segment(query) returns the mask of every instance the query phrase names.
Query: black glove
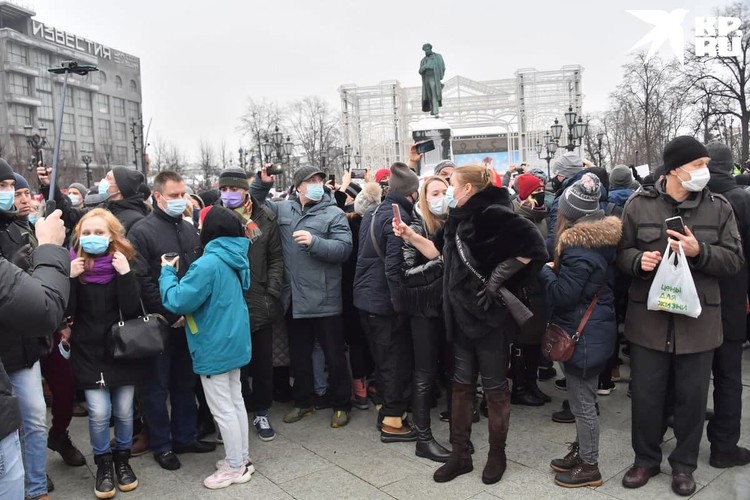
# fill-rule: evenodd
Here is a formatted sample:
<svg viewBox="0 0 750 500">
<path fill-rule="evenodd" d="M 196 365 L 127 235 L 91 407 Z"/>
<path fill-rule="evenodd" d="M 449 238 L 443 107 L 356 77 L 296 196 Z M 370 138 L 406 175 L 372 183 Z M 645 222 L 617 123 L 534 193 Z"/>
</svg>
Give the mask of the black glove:
<svg viewBox="0 0 750 500">
<path fill-rule="evenodd" d="M 493 271 L 490 277 L 485 283 L 485 287 L 477 293 L 477 303 L 484 311 L 488 311 L 493 305 L 502 305 L 503 303 L 499 290 L 508 279 L 525 267 L 524 263 L 515 258 L 502 261 Z"/>
<path fill-rule="evenodd" d="M 11 256 L 10 262 L 20 268 L 24 271 L 28 271 L 31 267 L 32 264 L 31 257 L 33 250 L 32 245 L 27 243 L 18 249 L 12 257 Z"/>
</svg>

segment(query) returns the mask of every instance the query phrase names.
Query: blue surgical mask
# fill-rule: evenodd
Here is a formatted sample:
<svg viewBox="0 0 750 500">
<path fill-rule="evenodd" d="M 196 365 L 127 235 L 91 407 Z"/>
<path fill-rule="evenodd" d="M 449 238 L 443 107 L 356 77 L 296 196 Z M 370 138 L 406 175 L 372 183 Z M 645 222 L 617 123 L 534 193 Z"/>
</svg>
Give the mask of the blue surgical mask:
<svg viewBox="0 0 750 500">
<path fill-rule="evenodd" d="M 106 179 L 102 179 L 99 184 L 98 187 L 98 193 L 102 199 L 103 200 L 107 200 L 110 196 L 109 189 L 110 185 L 108 181 Z"/>
<path fill-rule="evenodd" d="M 186 200 L 183 198 L 179 198 L 181 199 L 167 200 L 167 207 L 166 212 L 169 216 L 174 217 L 180 217 L 184 213 L 186 206 Z"/>
<path fill-rule="evenodd" d="M 30 224 L 34 224 L 36 223 L 38 219 L 38 215 L 34 213 L 33 213 L 29 215 L 27 219 Z"/>
<path fill-rule="evenodd" d="M 8 191 L 0 191 L 0 210 L 6 211 L 10 211 L 14 206 L 15 192 L 13 189 Z"/>
<path fill-rule="evenodd" d="M 110 243 L 109 237 L 97 235 L 87 235 L 85 236 L 81 236 L 80 240 L 80 244 L 83 251 L 90 255 L 102 255 L 108 250 Z"/>
<path fill-rule="evenodd" d="M 305 196 L 312 201 L 318 202 L 323 198 L 324 192 L 324 187 L 322 183 L 318 183 L 316 184 L 308 184 Z"/>
<path fill-rule="evenodd" d="M 82 201 L 80 196 L 72 194 L 69 194 L 68 196 L 71 202 L 71 203 L 74 207 L 78 206 L 81 202 Z"/>
<path fill-rule="evenodd" d="M 455 199 L 454 194 L 455 190 L 453 186 L 449 186 L 446 192 L 446 196 L 445 197 L 446 203 L 449 208 L 455 208 L 458 206 L 458 202 L 466 196 L 466 195 L 459 197 L 461 198 Z"/>
<path fill-rule="evenodd" d="M 441 197 L 439 198 L 435 198 L 429 201 L 429 209 L 431 213 L 437 216 L 442 216 L 447 213 L 448 209 L 446 202 L 446 197 Z"/>
</svg>

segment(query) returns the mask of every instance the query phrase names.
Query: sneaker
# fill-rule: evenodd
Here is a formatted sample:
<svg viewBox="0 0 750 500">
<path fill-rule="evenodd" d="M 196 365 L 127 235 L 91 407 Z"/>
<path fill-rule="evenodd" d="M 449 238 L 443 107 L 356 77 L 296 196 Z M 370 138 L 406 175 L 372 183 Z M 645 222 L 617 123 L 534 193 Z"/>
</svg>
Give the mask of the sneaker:
<svg viewBox="0 0 750 500">
<path fill-rule="evenodd" d="M 343 427 L 347 425 L 349 421 L 349 412 L 344 410 L 337 410 L 333 412 L 330 424 L 331 428 L 339 428 Z"/>
<path fill-rule="evenodd" d="M 597 394 L 603 396 L 610 395 L 612 391 L 616 389 L 616 385 L 612 381 L 606 382 L 599 381 L 597 390 Z"/>
<path fill-rule="evenodd" d="M 616 367 L 612 369 L 611 374 L 611 379 L 613 382 L 617 382 L 621 381 L 621 376 L 620 372 L 619 367 Z"/>
<path fill-rule="evenodd" d="M 351 402 L 352 402 L 352 406 L 360 410 L 369 410 L 369 405 L 368 398 L 365 396 L 353 396 Z"/>
<path fill-rule="evenodd" d="M 327 393 L 322 395 L 314 395 L 314 406 L 315 410 L 319 410 L 331 408 L 331 404 Z"/>
<path fill-rule="evenodd" d="M 275 432 L 268 420 L 267 415 L 257 415 L 254 419 L 253 424 L 255 427 L 259 438 L 263 441 L 272 441 L 276 436 Z"/>
<path fill-rule="evenodd" d="M 256 470 L 252 462 L 248 456 L 243 459 L 243 463 L 250 473 L 251 474 L 255 473 Z M 229 467 L 225 459 L 221 459 L 216 462 L 215 465 L 216 470 Z"/>
<path fill-rule="evenodd" d="M 538 381 L 545 381 L 554 378 L 557 374 L 557 370 L 553 367 L 540 367 L 538 370 Z"/>
<path fill-rule="evenodd" d="M 315 411 L 314 407 L 304 408 L 297 408 L 295 407 L 282 418 L 285 423 L 293 423 L 297 422 L 303 418 L 307 416 L 314 415 Z"/>
<path fill-rule="evenodd" d="M 555 387 L 560 390 L 565 391 L 567 390 L 566 378 L 562 378 L 564 379 L 559 379 L 554 382 Z"/>
<path fill-rule="evenodd" d="M 221 468 L 205 479 L 203 483 L 206 488 L 211 489 L 218 489 L 225 488 L 233 484 L 238 484 L 245 483 L 251 480 L 251 474 L 247 466 L 243 466 L 235 469 L 228 467 Z"/>
</svg>

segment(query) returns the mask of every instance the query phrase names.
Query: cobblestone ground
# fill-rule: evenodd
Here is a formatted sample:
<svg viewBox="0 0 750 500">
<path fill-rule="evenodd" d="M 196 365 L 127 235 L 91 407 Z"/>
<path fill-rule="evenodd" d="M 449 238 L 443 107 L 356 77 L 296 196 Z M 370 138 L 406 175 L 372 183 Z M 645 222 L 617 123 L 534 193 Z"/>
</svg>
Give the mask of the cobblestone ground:
<svg viewBox="0 0 750 500">
<path fill-rule="evenodd" d="M 431 477 L 438 464 L 414 456 L 414 443 L 382 444 L 375 429 L 376 411 L 353 410 L 350 425 L 341 429 L 329 428 L 330 410 L 325 410 L 294 424 L 284 424 L 281 418 L 291 405 L 275 403 L 270 418 L 278 437 L 270 443 L 260 442 L 251 430 L 250 451 L 257 470 L 249 483 L 215 491 L 205 490 L 201 480 L 213 470 L 214 461 L 223 457 L 221 445 L 213 454 L 180 456 L 183 468 L 173 472 L 162 470 L 149 454 L 133 459 L 132 464 L 139 479 L 139 487 L 131 493 L 118 492 L 117 497 L 128 500 L 165 498 L 184 499 L 228 499 L 232 498 L 283 499 L 472 499 L 476 500 L 519 499 L 578 499 L 587 500 L 636 499 L 640 500 L 678 498 L 670 490 L 671 474 L 666 457 L 675 445 L 671 429 L 666 436 L 662 473 L 639 490 L 625 490 L 620 481 L 634 458 L 630 443 L 630 399 L 626 396 L 627 382 L 620 382 L 610 396 L 601 397 L 601 440 L 600 467 L 605 483 L 599 488 L 564 489 L 554 485 L 552 473 L 548 466 L 550 459 L 563 456 L 567 450 L 565 443 L 575 438 L 574 425 L 552 423 L 551 412 L 558 410 L 565 395 L 549 381 L 539 384 L 553 399 L 553 403 L 537 408 L 513 406 L 507 452 L 509 461 L 507 472 L 500 483 L 488 486 L 480 482 L 487 451 L 487 425 L 485 419 L 474 425 L 472 439 L 477 447 L 473 472 L 446 484 L 436 484 Z M 67 467 L 56 453 L 49 452 L 48 471 L 57 486 L 52 496 L 55 500 L 93 498 L 95 468 L 88 441 L 87 420 L 75 417 L 70 430 L 73 440 L 87 456 L 87 467 Z M 704 437 L 695 478 L 698 484 L 695 499 L 750 499 L 750 466 L 725 470 L 709 467 L 709 444 Z M 750 446 L 750 371 L 750 349 L 744 352 L 743 445 Z M 433 413 L 433 431 L 439 442 L 448 443 L 448 424 L 438 421 L 436 409 Z M 622 368 L 623 379 L 627 380 L 628 364 Z"/>
</svg>

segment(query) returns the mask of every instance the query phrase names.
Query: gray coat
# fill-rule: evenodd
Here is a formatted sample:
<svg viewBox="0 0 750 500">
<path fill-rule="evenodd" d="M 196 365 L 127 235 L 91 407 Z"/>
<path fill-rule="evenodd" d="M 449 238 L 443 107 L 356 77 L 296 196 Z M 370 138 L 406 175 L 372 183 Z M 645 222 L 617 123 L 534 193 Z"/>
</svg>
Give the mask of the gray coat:
<svg viewBox="0 0 750 500">
<path fill-rule="evenodd" d="M 660 180 L 653 186 L 645 186 L 634 194 L 625 205 L 622 217 L 622 234 L 617 261 L 618 267 L 625 273 L 633 277 L 626 316 L 625 335 L 630 342 L 651 349 L 679 354 L 698 353 L 713 350 L 722 344 L 721 298 L 718 278 L 734 275 L 742 269 L 743 258 L 741 242 L 732 208 L 725 198 L 706 189 L 678 204 L 664 193 L 664 181 Z M 647 311 L 647 298 L 656 270 L 647 273 L 641 270 L 640 263 L 643 251 L 658 251 L 663 253 L 668 243 L 664 219 L 679 215 L 685 224 L 691 230 L 701 246 L 699 255 L 688 260 L 703 311 L 698 318 L 658 311 Z"/>
<path fill-rule="evenodd" d="M 284 261 L 284 281 L 282 291 L 282 303 L 285 313 L 291 305 L 293 318 L 315 318 L 339 315 L 343 312 L 341 291 L 342 273 L 341 264 L 348 258 L 352 250 L 352 236 L 344 212 L 336 206 L 335 200 L 326 192 L 322 200 L 314 205 L 303 208 L 297 199 L 278 202 L 265 201 L 272 184 L 263 184 L 257 176 L 251 187 L 252 196 L 260 202 L 265 202 L 276 214 L 281 238 Z M 300 229 L 308 231 L 314 236 L 310 247 L 304 247 L 295 242 L 292 234 Z"/>
</svg>

